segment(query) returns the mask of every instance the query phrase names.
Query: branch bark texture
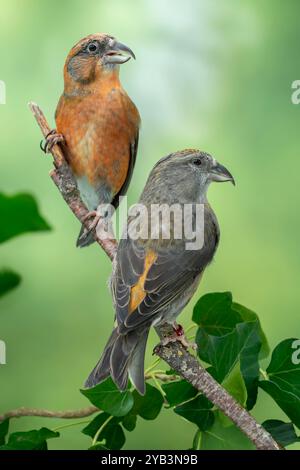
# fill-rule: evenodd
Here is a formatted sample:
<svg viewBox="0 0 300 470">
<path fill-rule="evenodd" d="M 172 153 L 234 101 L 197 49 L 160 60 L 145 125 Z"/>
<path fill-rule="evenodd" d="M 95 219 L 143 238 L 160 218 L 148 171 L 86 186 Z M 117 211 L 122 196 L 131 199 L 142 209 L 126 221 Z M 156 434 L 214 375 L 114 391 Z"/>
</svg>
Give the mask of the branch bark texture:
<svg viewBox="0 0 300 470">
<path fill-rule="evenodd" d="M 281 450 L 280 446 L 266 430 L 223 388 L 206 370 L 195 357 L 190 354 L 180 343 L 171 343 L 164 347 L 160 347 L 156 349 L 157 355 L 170 365 L 173 370 L 202 393 L 236 425 L 252 442 L 258 450 Z"/>
<path fill-rule="evenodd" d="M 89 406 L 89 407 L 73 410 L 53 411 L 45 409 L 39 409 L 22 407 L 11 410 L 1 415 L 0 416 L 0 423 L 5 420 L 9 418 L 16 418 L 32 416 L 35 417 L 61 418 L 68 419 L 72 419 L 88 417 L 97 412 L 99 412 L 98 408 L 94 406 Z"/>
</svg>

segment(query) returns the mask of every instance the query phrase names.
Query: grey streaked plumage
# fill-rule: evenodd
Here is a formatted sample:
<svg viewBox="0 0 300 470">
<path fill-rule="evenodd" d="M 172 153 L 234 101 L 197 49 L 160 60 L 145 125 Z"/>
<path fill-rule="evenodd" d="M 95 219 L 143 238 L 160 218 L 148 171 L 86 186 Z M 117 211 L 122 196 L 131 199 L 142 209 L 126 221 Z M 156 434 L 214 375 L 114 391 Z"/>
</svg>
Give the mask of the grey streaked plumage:
<svg viewBox="0 0 300 470">
<path fill-rule="evenodd" d="M 150 327 L 167 322 L 172 323 L 192 297 L 198 286 L 204 270 L 212 260 L 219 241 L 219 229 L 217 219 L 206 198 L 206 192 L 211 181 L 233 181 L 232 175 L 208 154 L 195 150 L 187 150 L 169 155 L 158 162 L 151 172 L 139 202 L 146 206 L 149 210 L 152 204 L 184 205 L 193 204 L 192 216 L 195 223 L 196 203 L 204 203 L 204 244 L 200 250 L 186 250 L 186 238 L 178 239 L 174 237 L 174 222 L 171 226 L 171 239 L 140 239 L 135 240 L 130 237 L 121 239 L 113 266 L 111 285 L 117 324 L 105 348 L 103 355 L 86 382 L 87 387 L 93 386 L 110 375 L 121 390 L 126 388 L 129 375 L 137 390 L 142 394 L 145 392 L 144 375 L 144 358 L 146 343 Z M 132 307 L 131 294 L 140 281 L 144 271 L 146 274 L 143 286 L 145 294 L 137 306 Z M 146 270 L 149 253 L 156 255 L 147 272 Z M 129 229 L 134 220 L 130 218 L 128 224 Z M 153 221 L 147 215 L 147 221 L 150 225 Z"/>
</svg>

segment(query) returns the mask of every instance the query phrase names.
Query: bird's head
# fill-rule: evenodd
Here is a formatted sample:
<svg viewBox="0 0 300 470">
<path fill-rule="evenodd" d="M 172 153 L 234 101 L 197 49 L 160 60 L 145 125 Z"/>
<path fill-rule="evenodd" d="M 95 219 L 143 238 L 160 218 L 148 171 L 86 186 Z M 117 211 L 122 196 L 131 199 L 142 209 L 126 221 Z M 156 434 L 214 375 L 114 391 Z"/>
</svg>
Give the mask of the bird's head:
<svg viewBox="0 0 300 470">
<path fill-rule="evenodd" d="M 133 51 L 127 46 L 118 41 L 113 37 L 107 34 L 101 33 L 97 33 L 88 36 L 82 39 L 72 48 L 67 57 L 64 70 L 65 82 L 67 84 L 71 82 L 81 85 L 88 85 L 96 81 L 105 74 L 118 74 L 119 65 L 128 61 L 131 57 L 135 59 Z"/>
<path fill-rule="evenodd" d="M 205 200 L 208 186 L 212 182 L 224 182 L 229 181 L 235 185 L 235 181 L 232 175 L 224 166 L 219 163 L 209 154 L 200 150 L 190 149 L 173 153 L 159 160 L 152 171 L 150 178 L 155 185 L 158 184 L 166 194 L 166 197 L 171 197 L 178 200 L 187 200 L 194 201 Z"/>
</svg>

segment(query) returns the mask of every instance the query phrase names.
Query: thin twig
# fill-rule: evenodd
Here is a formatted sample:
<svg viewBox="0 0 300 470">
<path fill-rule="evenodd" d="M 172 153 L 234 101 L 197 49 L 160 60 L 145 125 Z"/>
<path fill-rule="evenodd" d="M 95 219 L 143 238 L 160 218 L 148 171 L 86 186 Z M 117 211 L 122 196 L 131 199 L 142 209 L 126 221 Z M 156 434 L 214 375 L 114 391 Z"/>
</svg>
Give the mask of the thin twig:
<svg viewBox="0 0 300 470">
<path fill-rule="evenodd" d="M 37 417 L 57 418 L 70 419 L 81 418 L 89 416 L 99 411 L 98 407 L 90 406 L 85 408 L 74 410 L 53 411 L 45 409 L 39 409 L 22 407 L 11 410 L 1 415 L 0 416 L 0 423 L 5 420 L 9 418 L 15 418 L 32 416 Z"/>
<path fill-rule="evenodd" d="M 257 449 L 272 450 L 280 450 L 281 448 L 268 432 L 219 384 L 212 377 L 199 362 L 196 358 L 183 348 L 179 341 L 168 345 L 157 348 L 156 353 L 176 372 L 200 391 L 217 407 L 237 425 L 253 443 Z M 87 212 L 87 209 L 82 202 L 73 176 L 65 160 L 61 148 L 57 145 L 53 147 L 52 152 L 56 169 L 52 172 L 51 176 L 69 207 L 77 218 L 89 229 L 89 223 L 83 220 Z M 47 135 L 50 129 L 41 109 L 35 103 L 30 103 L 30 108 L 44 136 Z M 97 241 L 112 260 L 117 248 L 117 242 L 108 239 L 102 240 L 98 233 Z M 160 337 L 168 335 L 170 326 L 167 325 L 156 329 Z"/>
<path fill-rule="evenodd" d="M 1 415 L 0 416 L 0 423 L 9 418 L 32 417 L 42 417 L 53 418 L 70 419 L 83 418 L 91 415 L 102 410 L 94 406 L 90 406 L 85 408 L 73 410 L 53 411 L 45 409 L 39 409 L 22 407 L 11 410 Z M 151 374 L 145 374 L 145 380 L 149 380 L 153 379 L 153 375 L 157 379 L 165 383 L 174 381 L 179 379 L 175 374 L 170 374 L 170 375 L 155 371 Z"/>
<path fill-rule="evenodd" d="M 52 429 L 53 432 L 57 432 L 63 430 L 61 429 L 66 429 L 77 426 L 81 426 L 81 425 L 90 423 L 90 420 L 79 420 L 81 421 L 77 421 L 62 425 L 61 425 L 57 427 Z"/>
</svg>

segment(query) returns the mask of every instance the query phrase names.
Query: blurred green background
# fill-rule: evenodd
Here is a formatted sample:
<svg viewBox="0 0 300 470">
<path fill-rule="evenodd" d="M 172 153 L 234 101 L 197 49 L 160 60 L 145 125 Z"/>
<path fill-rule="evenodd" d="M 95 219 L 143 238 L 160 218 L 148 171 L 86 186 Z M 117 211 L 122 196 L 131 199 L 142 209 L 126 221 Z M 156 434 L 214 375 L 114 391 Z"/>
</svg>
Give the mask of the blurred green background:
<svg viewBox="0 0 300 470">
<path fill-rule="evenodd" d="M 143 0 L 139 2 L 127 0 L 92 0 L 85 2 L 78 0 L 0 0 L 0 79 L 6 82 L 8 104 L 0 106 L 0 190 L 8 194 L 23 191 L 32 193 L 37 199 L 42 213 L 53 228 L 52 232 L 30 234 L 14 239 L 0 247 L 0 265 L 10 267 L 22 275 L 23 281 L 20 287 L 2 299 L 0 306 L 0 338 L 7 344 L 7 365 L 0 367 L 0 412 L 19 406 L 68 409 L 85 406 L 89 403 L 78 391 L 99 356 L 112 327 L 113 310 L 106 282 L 111 270 L 110 262 L 97 246 L 82 250 L 74 248 L 79 226 L 48 176 L 52 159 L 39 151 L 40 132 L 27 107 L 28 100 L 39 102 L 52 126 L 55 107 L 63 87 L 62 72 L 65 57 L 73 44 L 87 34 L 102 31 L 111 33 L 134 50 L 138 59 L 121 67 L 122 83 L 140 110 L 142 127 L 137 165 L 128 195 L 130 204 L 137 200 L 152 166 L 162 156 L 172 151 L 188 147 L 199 147 L 210 152 L 231 170 L 237 181 L 237 187 L 214 185 L 210 190 L 209 199 L 218 216 L 221 229 L 221 242 L 215 261 L 207 271 L 199 290 L 199 295 L 206 292 L 232 290 L 234 299 L 259 313 L 272 348 L 282 339 L 299 335 L 299 217 L 299 122 L 300 106 L 291 104 L 291 82 L 300 78 L 299 31 L 300 4 L 296 1 L 262 0 L 237 2 L 233 0 Z M 156 421 L 140 421 L 135 432 L 128 434 L 126 449 L 173 449 L 190 447 L 195 427 L 166 409 Z M 80 449 L 88 447 L 89 439 L 80 433 L 80 426 L 63 430 L 63 438 L 50 440 L 50 448 Z M 260 398 L 254 413 L 260 421 L 269 418 L 285 419 L 284 415 L 268 396 L 260 389 Z M 26 430 L 43 425 L 54 428 L 63 421 L 23 417 L 13 421 L 12 430 Z M 196 296 L 181 317 L 181 323 L 188 326 Z M 151 351 L 157 340 L 153 332 L 148 345 L 147 365 L 151 360 Z"/>
</svg>

